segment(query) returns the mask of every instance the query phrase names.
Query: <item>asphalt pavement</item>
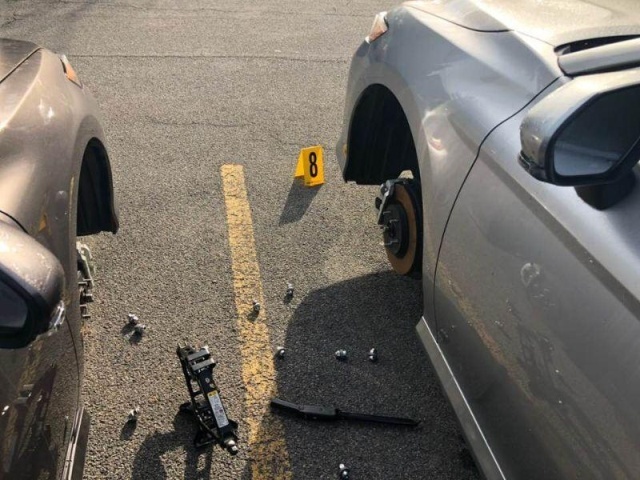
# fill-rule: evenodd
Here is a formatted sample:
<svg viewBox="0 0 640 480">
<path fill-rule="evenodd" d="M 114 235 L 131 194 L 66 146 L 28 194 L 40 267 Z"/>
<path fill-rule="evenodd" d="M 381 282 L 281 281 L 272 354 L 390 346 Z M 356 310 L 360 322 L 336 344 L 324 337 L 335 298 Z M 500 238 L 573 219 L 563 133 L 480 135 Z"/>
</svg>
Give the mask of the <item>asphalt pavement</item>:
<svg viewBox="0 0 640 480">
<path fill-rule="evenodd" d="M 317 424 L 288 417 L 280 419 L 287 461 L 285 479 L 337 479 L 340 462 L 351 468 L 351 479 L 474 479 L 478 475 L 414 329 L 421 313 L 421 283 L 392 273 L 386 261 L 372 203 L 376 189 L 343 183 L 333 150 L 339 136 L 350 56 L 367 33 L 375 14 L 393 6 L 387 1 L 312 1 L 272 0 L 248 2 L 152 0 L 144 1 L 68 1 L 44 2 L 3 0 L 0 4 L 0 35 L 31 40 L 67 56 L 102 108 L 120 215 L 121 232 L 88 239 L 97 267 L 95 301 L 86 330 L 84 400 L 93 417 L 85 479 L 249 479 L 255 455 L 262 451 L 258 441 L 248 439 L 246 348 L 240 323 L 221 174 L 222 165 L 243 165 L 264 309 L 257 321 L 265 323 L 268 343 L 256 350 L 267 356 L 279 345 L 286 347 L 286 359 L 271 362 L 276 371 L 270 389 L 286 400 L 304 403 L 330 403 L 346 410 L 409 416 L 422 421 L 417 429 L 342 423 Z M 214 372 L 230 417 L 240 422 L 240 453 L 234 458 L 218 447 L 197 452 L 191 444 L 196 426 L 176 411 L 188 397 L 175 352 L 176 342 L 208 343 L 218 363 Z M 292 179 L 299 148 L 316 144 L 325 146 L 325 186 L 307 190 Z M 127 313 L 136 313 L 148 329 L 140 342 L 131 342 L 125 327 Z M 142 413 L 135 428 L 125 425 L 127 411 L 138 405 Z M 349 361 L 339 363 L 333 356 L 336 349 L 347 349 Z M 380 354 L 378 363 L 367 362 L 367 351 L 374 346 Z M 295 285 L 293 301 L 284 302 L 287 281 Z M 265 426 L 271 415 L 265 407 Z"/>
</svg>

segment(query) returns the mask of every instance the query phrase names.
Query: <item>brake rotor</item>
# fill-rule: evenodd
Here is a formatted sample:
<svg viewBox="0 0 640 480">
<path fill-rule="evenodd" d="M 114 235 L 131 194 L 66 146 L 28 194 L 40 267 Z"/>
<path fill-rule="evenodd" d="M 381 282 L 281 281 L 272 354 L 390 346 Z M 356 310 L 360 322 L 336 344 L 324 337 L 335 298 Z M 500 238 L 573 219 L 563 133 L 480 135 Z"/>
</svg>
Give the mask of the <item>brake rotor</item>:
<svg viewBox="0 0 640 480">
<path fill-rule="evenodd" d="M 422 220 L 419 189 L 409 181 L 395 184 L 393 196 L 387 204 L 382 214 L 382 223 L 384 244 L 388 259 L 394 271 L 402 275 L 407 275 L 421 270 Z"/>
</svg>

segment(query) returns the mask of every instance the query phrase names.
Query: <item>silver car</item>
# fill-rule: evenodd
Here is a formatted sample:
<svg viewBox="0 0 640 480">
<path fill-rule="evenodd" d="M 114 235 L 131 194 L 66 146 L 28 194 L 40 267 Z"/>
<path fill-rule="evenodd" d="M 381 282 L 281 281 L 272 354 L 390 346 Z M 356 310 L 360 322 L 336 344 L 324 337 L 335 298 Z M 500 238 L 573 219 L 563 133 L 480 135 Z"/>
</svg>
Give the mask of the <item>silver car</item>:
<svg viewBox="0 0 640 480">
<path fill-rule="evenodd" d="M 640 12 L 636 0 L 443 0 L 408 3 L 376 17 L 371 32 L 356 52 L 350 68 L 343 134 L 336 151 L 346 181 L 382 185 L 376 203 L 388 258 L 398 273 L 423 276 L 424 314 L 416 327 L 483 474 L 489 479 L 640 478 L 640 186 L 636 182 L 640 152 Z"/>
</svg>

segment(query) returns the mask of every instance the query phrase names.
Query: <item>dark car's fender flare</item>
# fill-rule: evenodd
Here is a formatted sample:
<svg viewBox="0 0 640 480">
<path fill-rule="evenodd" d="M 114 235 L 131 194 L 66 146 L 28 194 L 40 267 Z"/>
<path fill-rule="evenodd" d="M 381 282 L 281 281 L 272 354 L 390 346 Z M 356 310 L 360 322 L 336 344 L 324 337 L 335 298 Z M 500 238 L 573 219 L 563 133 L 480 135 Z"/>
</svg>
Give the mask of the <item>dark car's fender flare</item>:
<svg viewBox="0 0 640 480">
<path fill-rule="evenodd" d="M 78 236 L 90 235 L 101 232 L 118 232 L 119 224 L 113 186 L 112 172 L 109 157 L 103 141 L 103 132 L 97 119 L 93 117 L 87 117 L 83 121 L 79 129 L 74 148 L 75 172 L 76 183 L 73 193 L 77 208 L 76 231 Z"/>
</svg>

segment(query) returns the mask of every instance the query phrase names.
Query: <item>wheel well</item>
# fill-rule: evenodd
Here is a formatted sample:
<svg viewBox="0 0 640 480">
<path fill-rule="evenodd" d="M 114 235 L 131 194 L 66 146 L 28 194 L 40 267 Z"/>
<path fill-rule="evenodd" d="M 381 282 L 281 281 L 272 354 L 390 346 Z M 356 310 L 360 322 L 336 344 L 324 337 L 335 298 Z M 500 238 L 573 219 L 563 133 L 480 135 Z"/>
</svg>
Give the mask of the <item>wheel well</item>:
<svg viewBox="0 0 640 480">
<path fill-rule="evenodd" d="M 118 228 L 117 218 L 114 209 L 111 171 L 108 156 L 104 146 L 98 139 L 94 138 L 87 143 L 83 156 L 78 188 L 77 217 L 77 223 L 76 227 L 78 236 L 89 235 L 103 231 L 116 232 Z"/>
<path fill-rule="evenodd" d="M 354 111 L 351 121 L 347 151 L 348 156 L 344 178 L 360 184 L 380 184 L 386 180 L 399 177 L 403 171 L 410 170 L 415 178 L 419 178 L 419 166 L 412 134 L 405 114 L 400 104 L 392 92 L 384 86 L 377 84 L 368 87 L 361 96 Z"/>
</svg>

